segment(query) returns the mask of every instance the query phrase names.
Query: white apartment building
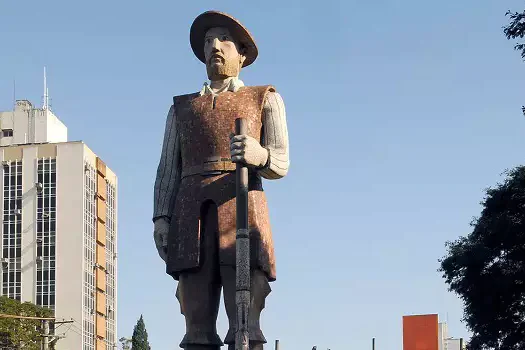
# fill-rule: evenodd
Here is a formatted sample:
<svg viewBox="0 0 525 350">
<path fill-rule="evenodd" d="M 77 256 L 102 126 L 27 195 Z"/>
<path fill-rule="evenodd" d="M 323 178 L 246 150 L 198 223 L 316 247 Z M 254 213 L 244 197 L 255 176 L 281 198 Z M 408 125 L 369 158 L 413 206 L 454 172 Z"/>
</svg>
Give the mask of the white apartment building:
<svg viewBox="0 0 525 350">
<path fill-rule="evenodd" d="M 461 344 L 461 339 L 449 337 L 448 334 L 448 326 L 446 322 L 442 322 L 438 324 L 438 350 L 464 350 L 466 347 L 466 343 Z"/>
<path fill-rule="evenodd" d="M 116 320 L 117 298 L 117 177 L 106 164 L 81 141 L 67 142 L 67 127 L 51 112 L 46 101 L 42 108 L 35 108 L 29 101 L 19 100 L 12 111 L 0 112 L 0 186 L 2 190 L 0 199 L 2 227 L 0 246 L 0 294 L 23 302 L 27 301 L 53 310 L 57 319 L 74 320 L 71 324 L 54 327 L 53 332 L 60 337 L 54 347 L 58 350 L 112 350 L 117 348 Z"/>
<path fill-rule="evenodd" d="M 446 322 L 441 322 L 439 323 L 438 324 L 438 350 L 446 350 L 447 345 L 446 340 L 448 337 L 448 326 Z"/>
</svg>

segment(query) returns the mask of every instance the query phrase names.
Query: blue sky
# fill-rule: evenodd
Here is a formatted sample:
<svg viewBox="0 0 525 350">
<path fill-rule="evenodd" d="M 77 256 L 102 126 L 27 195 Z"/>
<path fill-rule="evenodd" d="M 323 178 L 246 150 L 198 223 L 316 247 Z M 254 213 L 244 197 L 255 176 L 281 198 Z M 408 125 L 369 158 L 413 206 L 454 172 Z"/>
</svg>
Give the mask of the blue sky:
<svg viewBox="0 0 525 350">
<path fill-rule="evenodd" d="M 213 8 L 234 14 L 251 30 L 259 45 L 260 55 L 255 64 L 242 72 L 242 78 L 248 85 L 274 84 L 286 102 L 290 137 L 291 167 L 286 179 L 266 183 L 277 256 L 277 277 L 263 313 L 262 328 L 272 349 L 275 338 L 281 339 L 281 349 L 320 349 L 367 348 L 375 336 L 378 349 L 402 349 L 401 316 L 413 313 L 438 313 L 443 321 L 448 318 L 450 335 L 457 337 L 469 336 L 461 321 L 462 303 L 448 291 L 438 271 L 438 259 L 445 253 L 444 242 L 468 233 L 471 218 L 479 214 L 484 189 L 500 180 L 502 170 L 523 163 L 525 120 L 519 109 L 524 103 L 525 65 L 502 33 L 506 9 L 523 10 L 523 1 L 490 1 L 430 2 L 403 0 L 302 2 L 297 0 L 254 2 L 215 1 L 181 2 L 161 0 L 148 2 L 106 1 L 75 2 L 59 0 L 47 1 L 0 1 L 0 110 L 11 109 L 14 78 L 17 97 L 41 102 L 43 66 L 47 66 L 53 110 L 69 128 L 70 140 L 84 140 L 119 175 L 119 336 L 130 336 L 138 316 L 143 313 L 153 350 L 176 349 L 184 333 L 184 322 L 174 295 L 176 284 L 166 273 L 152 241 L 152 186 L 159 156 L 165 119 L 173 95 L 196 91 L 206 79 L 204 66 L 193 56 L 188 43 L 190 22 L 201 12 Z M 224 337 L 227 322 L 221 306 L 219 332 Z"/>
</svg>

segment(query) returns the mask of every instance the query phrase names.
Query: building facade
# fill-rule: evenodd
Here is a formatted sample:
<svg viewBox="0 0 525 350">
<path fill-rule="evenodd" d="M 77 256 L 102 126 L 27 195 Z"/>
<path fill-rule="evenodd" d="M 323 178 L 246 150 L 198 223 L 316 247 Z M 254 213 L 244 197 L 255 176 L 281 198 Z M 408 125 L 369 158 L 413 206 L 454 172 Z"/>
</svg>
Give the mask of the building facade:
<svg viewBox="0 0 525 350">
<path fill-rule="evenodd" d="M 462 339 L 456 339 L 448 336 L 448 326 L 446 322 L 439 323 L 437 314 L 429 314 L 425 315 L 415 315 L 403 316 L 403 350 L 465 350 L 465 345 Z"/>
<path fill-rule="evenodd" d="M 465 350 L 466 348 L 466 343 L 463 342 L 462 339 L 452 338 L 448 338 L 444 340 L 444 349 L 447 350 Z"/>
<path fill-rule="evenodd" d="M 439 345 L 439 350 L 463 350 L 466 348 L 466 344 L 462 339 L 449 337 L 448 332 L 448 326 L 446 322 L 440 322 L 439 325 L 439 339 L 438 337 Z"/>
<path fill-rule="evenodd" d="M 445 340 L 448 338 L 448 327 L 447 323 L 443 322 L 442 322 L 438 324 L 438 342 L 439 350 L 446 350 L 447 345 Z"/>
<path fill-rule="evenodd" d="M 116 350 L 117 269 L 117 177 L 105 163 L 82 142 L 67 142 L 67 127 L 47 108 L 36 109 L 27 101 L 17 101 L 13 111 L 0 112 L 0 157 L 2 174 L 0 178 L 1 193 L 0 204 L 2 212 L 1 269 L 1 294 L 24 302 L 28 301 L 53 310 L 57 319 L 73 320 L 71 326 L 54 328 L 55 335 L 61 336 L 56 345 L 56 350 Z"/>
<path fill-rule="evenodd" d="M 438 314 L 431 314 L 429 315 L 417 315 L 403 316 L 403 350 L 439 350 L 438 337 Z"/>
</svg>

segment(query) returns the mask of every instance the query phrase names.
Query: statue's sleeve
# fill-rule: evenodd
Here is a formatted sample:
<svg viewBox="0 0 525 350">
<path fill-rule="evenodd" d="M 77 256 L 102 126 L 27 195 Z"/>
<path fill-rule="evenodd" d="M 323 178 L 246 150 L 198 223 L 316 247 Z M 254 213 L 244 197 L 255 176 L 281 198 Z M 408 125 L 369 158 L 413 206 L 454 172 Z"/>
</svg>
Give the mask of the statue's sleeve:
<svg viewBox="0 0 525 350">
<path fill-rule="evenodd" d="M 285 108 L 283 99 L 276 91 L 267 93 L 263 108 L 263 112 L 262 121 L 263 125 L 261 139 L 261 145 L 267 149 L 269 153 L 268 161 L 262 169 L 259 169 L 259 173 L 263 178 L 270 179 L 278 179 L 283 177 L 287 174 L 289 167 L 289 146 L 288 133 Z"/>
<path fill-rule="evenodd" d="M 154 206 L 153 221 L 161 217 L 167 217 L 170 221 L 175 200 L 181 179 L 181 162 L 179 134 L 175 124 L 176 119 L 174 106 L 172 105 L 168 113 L 165 129 L 161 156 L 159 161 L 154 188 Z"/>
</svg>

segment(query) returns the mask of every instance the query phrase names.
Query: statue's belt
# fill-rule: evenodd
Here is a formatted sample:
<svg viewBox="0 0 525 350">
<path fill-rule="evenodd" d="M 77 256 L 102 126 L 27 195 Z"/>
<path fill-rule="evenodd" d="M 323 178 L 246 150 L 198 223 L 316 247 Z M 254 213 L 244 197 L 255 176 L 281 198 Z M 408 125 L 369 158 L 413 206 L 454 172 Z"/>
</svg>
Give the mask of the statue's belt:
<svg viewBox="0 0 525 350">
<path fill-rule="evenodd" d="M 210 157 L 202 164 L 185 167 L 182 170 L 181 178 L 196 175 L 205 174 L 211 172 L 231 172 L 236 170 L 236 164 L 232 162 L 230 158 Z"/>
</svg>

